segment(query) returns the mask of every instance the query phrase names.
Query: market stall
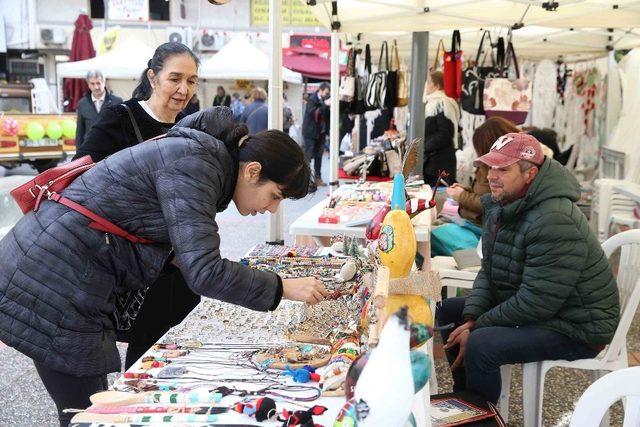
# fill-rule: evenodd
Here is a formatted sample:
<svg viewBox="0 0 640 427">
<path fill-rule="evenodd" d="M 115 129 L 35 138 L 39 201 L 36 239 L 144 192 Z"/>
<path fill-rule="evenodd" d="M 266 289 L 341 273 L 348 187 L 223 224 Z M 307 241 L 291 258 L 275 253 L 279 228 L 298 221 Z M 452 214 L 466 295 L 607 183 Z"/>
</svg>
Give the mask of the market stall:
<svg viewBox="0 0 640 427">
<path fill-rule="evenodd" d="M 253 425 L 353 425 L 366 419 L 369 425 L 400 425 L 410 419 L 415 426 L 430 426 L 428 384 L 433 373 L 431 338 L 433 334 L 433 303 L 439 299 L 440 288 L 428 273 L 417 272 L 413 267 L 416 240 L 407 215 L 399 206 L 405 202 L 403 178 L 397 175 L 391 212 L 385 220 L 381 237 L 385 242 L 378 250 L 361 247 L 355 239 L 346 238 L 329 250 L 313 248 L 260 245 L 251 250 L 240 262 L 252 268 L 276 272 L 283 278 L 315 275 L 322 280 L 331 296 L 314 306 L 285 301 L 273 312 L 261 313 L 211 300 L 204 301 L 191 316 L 200 320 L 183 323 L 171 330 L 118 380 L 111 391 L 98 393 L 90 397 L 93 405 L 75 416 L 73 426 L 99 422 L 144 425 L 163 423 Z"/>
</svg>

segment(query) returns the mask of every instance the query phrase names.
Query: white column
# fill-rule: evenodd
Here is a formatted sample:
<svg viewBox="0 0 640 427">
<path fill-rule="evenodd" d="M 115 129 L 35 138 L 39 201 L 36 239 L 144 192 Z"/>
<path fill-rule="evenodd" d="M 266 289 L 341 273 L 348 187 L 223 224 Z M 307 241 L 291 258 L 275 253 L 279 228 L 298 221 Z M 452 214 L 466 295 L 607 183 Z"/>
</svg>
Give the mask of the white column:
<svg viewBox="0 0 640 427">
<path fill-rule="evenodd" d="M 282 94 L 283 90 L 282 75 L 282 0 L 269 0 L 269 28 L 271 39 L 269 53 L 269 68 L 270 66 L 268 89 L 268 119 L 269 129 L 275 129 L 282 130 Z M 269 220 L 267 228 L 267 242 L 278 243 L 283 242 L 284 238 L 283 226 L 284 220 L 284 206 L 281 204 L 278 210 L 275 214 L 269 214 Z"/>
<path fill-rule="evenodd" d="M 329 187 L 333 190 L 337 187 L 338 176 L 339 156 L 339 87 L 340 83 L 339 64 L 340 53 L 339 48 L 339 40 L 337 31 L 332 31 L 331 36 L 331 94 L 330 117 L 330 175 L 329 180 L 331 184 L 336 184 Z"/>
</svg>

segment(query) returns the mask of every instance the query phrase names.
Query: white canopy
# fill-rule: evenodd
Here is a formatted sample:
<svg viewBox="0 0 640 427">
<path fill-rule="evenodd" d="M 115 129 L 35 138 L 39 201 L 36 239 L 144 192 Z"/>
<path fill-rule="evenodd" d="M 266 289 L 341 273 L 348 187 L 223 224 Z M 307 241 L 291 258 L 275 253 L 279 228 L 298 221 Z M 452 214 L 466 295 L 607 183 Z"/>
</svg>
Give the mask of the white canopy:
<svg viewBox="0 0 640 427">
<path fill-rule="evenodd" d="M 446 48 L 450 49 L 451 30 L 460 28 L 462 35 L 462 48 L 466 55 L 475 53 L 483 29 L 491 29 L 494 37 L 501 33 L 506 36 L 507 29 L 522 21 L 524 27 L 513 32 L 514 45 L 518 54 L 524 57 L 552 57 L 560 55 L 605 56 L 607 44 L 617 49 L 640 47 L 640 30 L 633 29 L 640 26 L 640 2 L 636 0 L 559 0 L 557 10 L 550 11 L 543 8 L 541 4 L 554 2 L 523 0 L 428 0 L 338 0 L 338 19 L 341 25 L 340 32 L 348 34 L 369 33 L 365 38 L 371 41 L 397 38 L 401 53 L 408 54 L 410 50 L 410 32 L 430 31 L 430 41 L 429 46 L 432 54 L 440 38 L 444 39 Z M 329 2 L 325 2 L 311 9 L 320 21 L 329 29 L 331 9 Z"/>
<path fill-rule="evenodd" d="M 219 52 L 209 59 L 203 62 L 200 68 L 199 73 L 200 78 L 206 79 L 225 80 L 263 80 L 265 81 L 269 79 L 269 57 L 252 44 L 244 37 L 236 37 L 224 46 Z M 283 80 L 292 83 L 302 83 L 302 78 L 301 74 L 292 71 L 283 67 Z"/>
<path fill-rule="evenodd" d="M 61 63 L 57 65 L 57 72 L 58 78 L 84 78 L 89 70 L 100 70 L 106 78 L 117 79 L 137 79 L 146 68 L 149 60 L 153 56 L 154 50 L 136 37 L 131 36 L 114 46 L 112 50 L 102 55 L 87 60 L 72 62 Z"/>
</svg>

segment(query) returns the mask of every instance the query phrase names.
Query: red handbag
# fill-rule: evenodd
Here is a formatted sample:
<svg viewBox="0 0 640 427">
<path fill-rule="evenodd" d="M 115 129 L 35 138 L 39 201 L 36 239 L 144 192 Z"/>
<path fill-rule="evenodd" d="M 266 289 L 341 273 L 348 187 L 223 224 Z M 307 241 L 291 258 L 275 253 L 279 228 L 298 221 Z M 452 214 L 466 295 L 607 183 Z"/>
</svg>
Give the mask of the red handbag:
<svg viewBox="0 0 640 427">
<path fill-rule="evenodd" d="M 60 203 L 92 220 L 89 227 L 124 238 L 133 243 L 152 243 L 151 241 L 131 234 L 104 218 L 96 214 L 79 204 L 59 194 L 63 190 L 71 184 L 77 177 L 91 168 L 95 165 L 90 156 L 88 155 L 69 163 L 46 170 L 31 180 L 14 189 L 10 193 L 16 201 L 23 213 L 38 210 L 43 199 L 49 200 Z"/>
<path fill-rule="evenodd" d="M 452 46 L 451 51 L 445 51 L 443 56 L 444 60 L 444 69 L 443 73 L 444 85 L 444 91 L 446 95 L 457 100 L 462 96 L 462 56 L 460 32 L 455 30 L 452 36 Z"/>
</svg>

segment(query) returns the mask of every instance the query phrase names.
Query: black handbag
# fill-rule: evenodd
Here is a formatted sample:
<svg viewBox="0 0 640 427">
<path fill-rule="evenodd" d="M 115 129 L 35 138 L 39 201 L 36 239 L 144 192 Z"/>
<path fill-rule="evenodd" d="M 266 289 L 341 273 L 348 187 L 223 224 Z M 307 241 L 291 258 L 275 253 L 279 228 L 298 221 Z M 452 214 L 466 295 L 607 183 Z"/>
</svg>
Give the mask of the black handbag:
<svg viewBox="0 0 640 427">
<path fill-rule="evenodd" d="M 475 63 L 463 71 L 463 80 L 461 102 L 462 109 L 472 114 L 480 115 L 484 115 L 483 100 L 483 95 L 485 79 L 499 77 L 501 72 L 501 68 L 504 67 L 505 56 L 504 39 L 500 37 L 496 46 L 497 54 L 494 58 L 491 36 L 489 31 L 484 31 L 477 53 Z M 491 66 L 486 66 L 481 63 L 480 58 L 485 40 L 489 41 L 490 48 Z"/>
<path fill-rule="evenodd" d="M 350 109 L 351 114 L 362 114 L 369 110 L 366 104 L 366 97 L 369 78 L 371 77 L 371 56 L 369 43 L 365 47 L 365 58 L 364 73 L 361 75 L 357 75 L 355 81 L 355 94 L 353 102 Z"/>
<path fill-rule="evenodd" d="M 388 56 L 387 56 L 386 60 L 387 64 L 387 72 L 386 93 L 384 101 L 384 107 L 392 110 L 396 106 L 398 99 L 398 73 L 399 63 L 396 65 L 396 69 L 391 69 Z M 392 44 L 391 64 L 393 64 L 394 56 L 397 58 L 397 46 Z"/>
</svg>

